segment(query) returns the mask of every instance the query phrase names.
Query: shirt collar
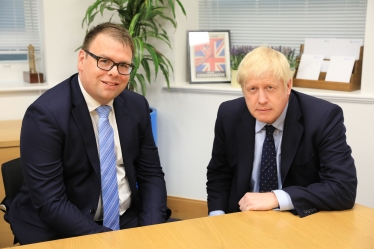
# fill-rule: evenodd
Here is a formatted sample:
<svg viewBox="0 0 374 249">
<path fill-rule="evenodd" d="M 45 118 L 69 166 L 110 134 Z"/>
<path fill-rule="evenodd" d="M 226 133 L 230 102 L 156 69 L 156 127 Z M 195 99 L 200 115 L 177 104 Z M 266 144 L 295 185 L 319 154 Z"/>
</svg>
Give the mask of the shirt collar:
<svg viewBox="0 0 374 249">
<path fill-rule="evenodd" d="M 277 129 L 283 131 L 284 125 L 284 123 L 288 107 L 288 102 L 287 104 L 279 118 L 273 123 L 271 125 L 275 127 Z M 256 133 L 257 133 L 262 130 L 267 123 L 261 122 L 256 119 L 255 132 Z"/>
<path fill-rule="evenodd" d="M 79 77 L 78 76 L 78 80 L 80 88 L 89 110 L 89 112 L 91 112 L 97 109 L 101 104 L 95 100 L 92 96 L 88 94 L 86 90 L 84 88 L 81 82 Z M 107 105 L 111 107 L 113 111 L 113 100 L 111 100 Z"/>
</svg>

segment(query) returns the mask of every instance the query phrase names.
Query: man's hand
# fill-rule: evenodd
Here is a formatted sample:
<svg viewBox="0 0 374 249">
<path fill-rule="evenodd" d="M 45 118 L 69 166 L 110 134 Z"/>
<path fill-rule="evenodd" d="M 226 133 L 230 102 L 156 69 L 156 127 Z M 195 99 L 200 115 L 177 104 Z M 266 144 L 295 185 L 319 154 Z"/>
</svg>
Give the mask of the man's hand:
<svg viewBox="0 0 374 249">
<path fill-rule="evenodd" d="M 256 210 L 270 210 L 279 206 L 279 204 L 275 194 L 273 192 L 261 193 L 257 193 L 247 192 L 241 199 L 239 202 L 240 209 L 241 211 Z"/>
</svg>

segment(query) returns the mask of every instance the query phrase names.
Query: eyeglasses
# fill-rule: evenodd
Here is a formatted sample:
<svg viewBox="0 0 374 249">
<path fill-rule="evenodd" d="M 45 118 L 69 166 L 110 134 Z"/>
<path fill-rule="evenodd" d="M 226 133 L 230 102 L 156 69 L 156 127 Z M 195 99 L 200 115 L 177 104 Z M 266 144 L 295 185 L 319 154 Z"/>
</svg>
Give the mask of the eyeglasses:
<svg viewBox="0 0 374 249">
<path fill-rule="evenodd" d="M 110 71 L 114 66 L 117 66 L 117 70 L 119 74 L 124 75 L 129 75 L 134 68 L 134 66 L 131 62 L 131 64 L 128 64 L 123 62 L 119 63 L 116 63 L 109 59 L 97 56 L 94 54 L 86 50 L 83 50 L 92 57 L 97 60 L 97 67 L 101 69 L 106 71 Z"/>
</svg>

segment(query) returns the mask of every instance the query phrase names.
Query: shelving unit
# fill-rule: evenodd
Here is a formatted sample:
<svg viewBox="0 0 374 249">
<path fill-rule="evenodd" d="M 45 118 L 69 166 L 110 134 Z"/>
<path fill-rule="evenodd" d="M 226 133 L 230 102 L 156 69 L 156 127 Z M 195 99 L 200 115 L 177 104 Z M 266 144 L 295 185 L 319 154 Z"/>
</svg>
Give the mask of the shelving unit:
<svg viewBox="0 0 374 249">
<path fill-rule="evenodd" d="M 361 88 L 362 60 L 363 62 L 363 51 L 364 47 L 362 45 L 360 52 L 359 60 L 356 60 L 354 66 L 350 81 L 351 82 L 347 83 L 326 81 L 325 82 L 326 72 L 321 72 L 318 80 L 310 80 L 298 79 L 296 78 L 297 72 L 295 74 L 293 80 L 293 86 L 298 87 L 312 88 L 319 89 L 331 90 L 346 91 L 351 91 L 360 90 Z M 304 44 L 302 44 L 300 48 L 300 53 L 302 54 L 304 50 Z"/>
</svg>

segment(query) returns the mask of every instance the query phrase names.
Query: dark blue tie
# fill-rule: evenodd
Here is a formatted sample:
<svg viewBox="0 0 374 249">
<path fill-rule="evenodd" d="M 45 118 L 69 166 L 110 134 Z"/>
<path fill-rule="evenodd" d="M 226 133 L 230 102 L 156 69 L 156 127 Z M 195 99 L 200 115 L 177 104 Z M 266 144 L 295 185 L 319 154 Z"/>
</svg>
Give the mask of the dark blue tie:
<svg viewBox="0 0 374 249">
<path fill-rule="evenodd" d="M 101 175 L 102 192 L 103 206 L 103 225 L 114 230 L 119 230 L 119 199 L 117 178 L 116 169 L 116 157 L 114 149 L 114 135 L 113 130 L 109 122 L 108 117 L 111 110 L 111 106 L 99 106 L 96 110 L 100 118 L 99 121 L 98 133 L 99 137 L 99 148 Z"/>
<path fill-rule="evenodd" d="M 273 135 L 275 128 L 271 125 L 266 125 L 266 136 L 263 145 L 261 162 L 260 183 L 259 188 L 259 192 L 269 192 L 278 189 L 278 178 L 277 173 L 276 154 L 274 140 Z"/>
</svg>

